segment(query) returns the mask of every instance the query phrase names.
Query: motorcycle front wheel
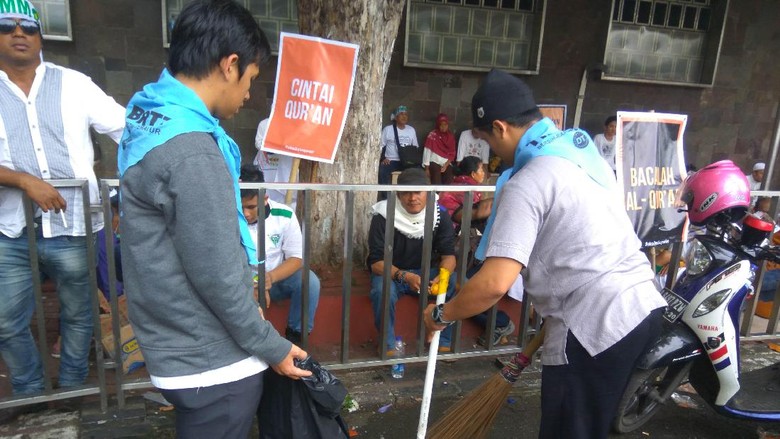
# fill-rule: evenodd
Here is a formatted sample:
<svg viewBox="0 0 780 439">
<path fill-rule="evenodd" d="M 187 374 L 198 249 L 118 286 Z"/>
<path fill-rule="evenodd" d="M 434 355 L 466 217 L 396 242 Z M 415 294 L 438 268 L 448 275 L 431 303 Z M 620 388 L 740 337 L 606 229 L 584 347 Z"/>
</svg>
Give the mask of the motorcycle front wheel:
<svg viewBox="0 0 780 439">
<path fill-rule="evenodd" d="M 658 410 L 680 384 L 687 375 L 692 363 L 688 363 L 680 367 L 669 366 L 655 369 L 645 370 L 638 369 L 633 372 L 622 397 L 612 426 L 614 431 L 618 433 L 627 433 L 635 430 L 647 422 Z"/>
</svg>

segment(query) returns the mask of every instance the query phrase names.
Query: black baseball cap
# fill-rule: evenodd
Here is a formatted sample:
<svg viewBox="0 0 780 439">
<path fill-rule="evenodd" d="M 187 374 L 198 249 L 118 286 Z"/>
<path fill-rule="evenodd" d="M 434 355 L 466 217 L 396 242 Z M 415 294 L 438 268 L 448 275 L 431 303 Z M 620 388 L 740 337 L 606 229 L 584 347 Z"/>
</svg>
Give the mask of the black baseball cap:
<svg viewBox="0 0 780 439">
<path fill-rule="evenodd" d="M 420 168 L 409 168 L 401 172 L 397 179 L 397 185 L 411 185 L 413 186 L 426 185 L 430 184 L 428 177 L 424 170 Z"/>
<path fill-rule="evenodd" d="M 478 128 L 487 126 L 496 120 L 503 120 L 520 115 L 537 108 L 531 89 L 524 81 L 504 71 L 493 69 L 488 74 L 472 98 L 472 112 L 473 126 Z"/>
</svg>

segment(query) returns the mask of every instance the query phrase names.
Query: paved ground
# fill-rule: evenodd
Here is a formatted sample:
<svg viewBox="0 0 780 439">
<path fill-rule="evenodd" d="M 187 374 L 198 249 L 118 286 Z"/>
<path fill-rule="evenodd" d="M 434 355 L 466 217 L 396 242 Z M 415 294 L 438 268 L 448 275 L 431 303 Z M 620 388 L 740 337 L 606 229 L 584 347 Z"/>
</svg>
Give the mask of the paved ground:
<svg viewBox="0 0 780 439">
<path fill-rule="evenodd" d="M 13 422 L 0 426 L 0 438 L 45 438 L 59 439 L 82 438 L 173 438 L 173 412 L 163 410 L 164 406 L 143 397 L 148 389 L 130 393 L 126 410 L 118 412 L 101 413 L 97 401 L 90 398 L 58 403 L 45 411 L 21 416 Z M 344 417 L 359 438 L 388 439 L 415 437 L 419 415 L 421 392 L 425 369 L 425 364 L 408 364 L 405 378 L 398 380 L 390 379 L 388 367 L 336 372 L 360 406 L 355 412 L 345 413 Z M 640 431 L 616 438 L 743 438 L 780 438 L 780 424 L 755 423 L 730 419 L 717 415 L 698 398 L 689 387 L 681 387 L 677 393 L 679 404 L 669 403 Z M 513 389 L 494 426 L 491 438 L 535 438 L 538 433 L 540 371 L 537 366 L 523 372 L 520 383 Z M 492 357 L 438 363 L 430 420 L 434 422 L 448 406 L 483 382 L 496 372 Z M 780 354 L 769 349 L 765 343 L 748 342 L 743 344 L 743 369 L 749 370 L 780 362 Z"/>
</svg>

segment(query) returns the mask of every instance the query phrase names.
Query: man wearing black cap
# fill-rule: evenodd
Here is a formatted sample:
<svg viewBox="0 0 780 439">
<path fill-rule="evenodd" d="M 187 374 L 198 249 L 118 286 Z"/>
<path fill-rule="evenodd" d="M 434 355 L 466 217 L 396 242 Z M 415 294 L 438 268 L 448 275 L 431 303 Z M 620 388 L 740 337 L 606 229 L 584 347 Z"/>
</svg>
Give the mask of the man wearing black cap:
<svg viewBox="0 0 780 439">
<path fill-rule="evenodd" d="M 422 289 L 426 291 L 428 287 L 421 285 L 423 242 L 424 233 L 429 232 L 425 227 L 427 192 L 419 191 L 398 191 L 394 214 L 393 254 L 391 271 L 389 328 L 387 333 L 386 346 L 388 350 L 393 348 L 395 340 L 394 330 L 395 314 L 395 304 L 402 294 L 418 295 Z M 372 206 L 372 219 L 369 232 L 369 250 L 368 263 L 371 269 L 371 289 L 370 293 L 377 331 L 381 331 L 381 312 L 384 257 L 385 230 L 387 211 L 387 201 L 383 200 Z M 454 228 L 447 211 L 436 204 L 433 222 L 433 249 L 429 263 L 431 268 L 431 285 L 438 281 L 439 270 L 443 268 L 453 272 L 456 266 Z M 421 168 L 410 168 L 399 174 L 397 185 L 424 186 L 431 184 L 425 173 Z M 441 334 L 440 351 L 447 352 L 450 348 L 450 331 L 446 330 Z M 454 294 L 455 276 L 451 276 L 447 296 Z"/>
<path fill-rule="evenodd" d="M 660 313 L 665 303 L 653 284 L 651 267 L 640 249 L 640 243 L 621 204 L 613 174 L 588 135 L 579 130 L 559 131 L 550 120 L 540 115 L 529 86 L 509 73 L 492 70 L 472 99 L 473 123 L 479 134 L 510 168 L 499 177 L 493 210 L 476 255 L 485 261 L 481 270 L 466 283 L 455 298 L 437 309 L 432 305 L 424 315 L 428 330 L 437 330 L 454 321 L 482 312 L 497 302 L 521 274 L 536 309 L 544 318 L 546 331 L 543 364 L 541 438 L 605 438 L 635 362 L 646 346 L 660 331 Z"/>
</svg>

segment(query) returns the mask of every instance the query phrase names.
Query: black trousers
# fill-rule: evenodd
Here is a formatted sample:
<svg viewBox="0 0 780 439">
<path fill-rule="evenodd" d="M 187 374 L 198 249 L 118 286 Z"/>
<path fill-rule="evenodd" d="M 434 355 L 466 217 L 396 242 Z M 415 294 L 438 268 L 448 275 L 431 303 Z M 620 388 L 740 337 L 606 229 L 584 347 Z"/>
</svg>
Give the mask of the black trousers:
<svg viewBox="0 0 780 439">
<path fill-rule="evenodd" d="M 662 326 L 662 307 L 653 311 L 647 318 L 616 344 L 594 357 L 590 356 L 570 330 L 567 338 L 566 353 L 569 364 L 557 366 L 544 366 L 542 372 L 542 418 L 539 437 L 545 439 L 586 439 L 606 438 L 613 420 L 620 400 L 638 358 L 646 349 L 647 344 L 660 334 Z"/>
<path fill-rule="evenodd" d="M 267 372 L 263 372 L 234 382 L 207 387 L 173 390 L 160 390 L 164 397 L 175 406 L 176 418 L 176 437 L 183 439 L 226 439 L 237 438 L 244 439 L 248 437 L 263 390 L 263 375 Z"/>
</svg>

